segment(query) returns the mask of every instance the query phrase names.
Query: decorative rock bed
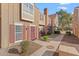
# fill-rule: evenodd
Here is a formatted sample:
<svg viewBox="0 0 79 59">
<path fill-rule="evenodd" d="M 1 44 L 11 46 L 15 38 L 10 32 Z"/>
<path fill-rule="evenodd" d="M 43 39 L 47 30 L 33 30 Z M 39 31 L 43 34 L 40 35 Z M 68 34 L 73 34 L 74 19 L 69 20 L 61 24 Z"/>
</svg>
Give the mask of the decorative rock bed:
<svg viewBox="0 0 79 59">
<path fill-rule="evenodd" d="M 28 54 L 27 52 L 25 55 L 21 55 L 21 51 L 21 46 L 20 45 L 16 45 L 11 47 L 8 49 L 8 53 L 15 54 L 17 54 L 23 56 L 28 56 L 33 53 L 40 48 L 41 48 L 41 45 L 40 45 L 36 43 L 32 42 L 31 41 L 30 46 L 28 50 Z"/>
</svg>

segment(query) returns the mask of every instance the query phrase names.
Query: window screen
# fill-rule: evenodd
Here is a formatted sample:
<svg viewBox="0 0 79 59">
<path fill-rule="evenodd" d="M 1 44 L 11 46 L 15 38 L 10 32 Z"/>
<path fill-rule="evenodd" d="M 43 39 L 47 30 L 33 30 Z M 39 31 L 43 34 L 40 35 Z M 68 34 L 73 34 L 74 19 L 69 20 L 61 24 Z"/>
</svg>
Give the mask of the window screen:
<svg viewBox="0 0 79 59">
<path fill-rule="evenodd" d="M 16 41 L 24 39 L 23 38 L 23 26 L 19 25 L 16 25 Z"/>
</svg>

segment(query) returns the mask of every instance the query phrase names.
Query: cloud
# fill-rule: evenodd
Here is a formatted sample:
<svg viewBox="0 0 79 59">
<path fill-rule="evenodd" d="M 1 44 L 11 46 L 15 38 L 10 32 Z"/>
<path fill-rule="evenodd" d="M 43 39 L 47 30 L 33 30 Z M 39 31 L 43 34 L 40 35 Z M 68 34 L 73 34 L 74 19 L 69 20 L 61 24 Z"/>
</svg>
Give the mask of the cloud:
<svg viewBox="0 0 79 59">
<path fill-rule="evenodd" d="M 74 12 L 70 13 L 73 14 L 74 14 Z"/>
<path fill-rule="evenodd" d="M 71 3 L 58 3 L 61 5 L 69 4 Z"/>
<path fill-rule="evenodd" d="M 67 8 L 68 7 L 60 6 L 62 7 L 58 7 L 58 9 L 66 10 Z"/>
</svg>

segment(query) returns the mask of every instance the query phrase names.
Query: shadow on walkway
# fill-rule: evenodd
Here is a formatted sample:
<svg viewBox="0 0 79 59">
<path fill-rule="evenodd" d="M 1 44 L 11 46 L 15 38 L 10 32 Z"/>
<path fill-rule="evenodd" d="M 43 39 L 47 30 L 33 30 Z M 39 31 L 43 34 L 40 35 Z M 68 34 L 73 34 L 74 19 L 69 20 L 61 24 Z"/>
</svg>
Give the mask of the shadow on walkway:
<svg viewBox="0 0 79 59">
<path fill-rule="evenodd" d="M 63 45 L 75 48 L 77 51 L 78 53 L 79 51 L 79 38 L 75 37 L 77 36 L 71 35 L 64 35 L 64 36 L 60 44 L 61 45 Z M 59 51 L 59 56 L 64 56 L 62 55 L 67 56 L 76 56 L 74 55 L 63 51 Z"/>
<path fill-rule="evenodd" d="M 62 40 L 62 42 L 65 42 L 73 44 L 79 44 L 79 40 L 76 36 L 72 35 L 65 35 Z"/>
</svg>

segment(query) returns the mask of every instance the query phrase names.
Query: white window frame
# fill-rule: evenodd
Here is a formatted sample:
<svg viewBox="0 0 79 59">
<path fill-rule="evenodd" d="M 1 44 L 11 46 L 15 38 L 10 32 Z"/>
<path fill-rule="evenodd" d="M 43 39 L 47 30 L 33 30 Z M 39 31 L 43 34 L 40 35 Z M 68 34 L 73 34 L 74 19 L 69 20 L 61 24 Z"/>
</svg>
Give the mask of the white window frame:
<svg viewBox="0 0 79 59">
<path fill-rule="evenodd" d="M 29 10 L 30 12 L 29 7 L 29 3 L 27 3 L 28 5 L 28 12 L 24 11 L 24 9 L 23 4 L 24 3 L 21 4 L 22 8 L 21 10 L 22 10 L 23 10 L 23 11 L 21 11 L 22 14 L 21 18 L 24 20 L 29 21 L 35 22 L 34 21 L 34 5 L 33 8 L 33 14 L 30 13 Z M 23 14 L 27 14 L 31 17 L 33 17 L 33 19 L 30 19 L 23 16 Z"/>
<path fill-rule="evenodd" d="M 15 25 L 15 43 L 22 42 L 24 40 L 20 40 L 16 41 L 16 25 L 20 26 L 24 26 L 23 25 L 22 23 L 17 23 L 13 24 Z"/>
</svg>

